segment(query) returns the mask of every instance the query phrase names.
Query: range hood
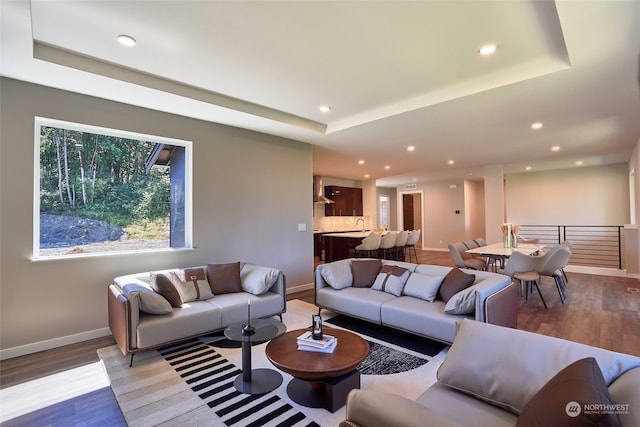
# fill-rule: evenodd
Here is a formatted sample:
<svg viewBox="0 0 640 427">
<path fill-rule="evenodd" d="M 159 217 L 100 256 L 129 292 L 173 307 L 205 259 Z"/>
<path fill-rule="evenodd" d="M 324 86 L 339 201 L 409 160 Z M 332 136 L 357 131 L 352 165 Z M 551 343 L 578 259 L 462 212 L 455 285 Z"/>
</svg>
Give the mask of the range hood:
<svg viewBox="0 0 640 427">
<path fill-rule="evenodd" d="M 313 187 L 314 197 L 313 199 L 314 203 L 327 204 L 334 203 L 334 201 L 324 196 L 323 192 L 324 188 L 322 184 L 322 176 L 313 176 Z"/>
</svg>

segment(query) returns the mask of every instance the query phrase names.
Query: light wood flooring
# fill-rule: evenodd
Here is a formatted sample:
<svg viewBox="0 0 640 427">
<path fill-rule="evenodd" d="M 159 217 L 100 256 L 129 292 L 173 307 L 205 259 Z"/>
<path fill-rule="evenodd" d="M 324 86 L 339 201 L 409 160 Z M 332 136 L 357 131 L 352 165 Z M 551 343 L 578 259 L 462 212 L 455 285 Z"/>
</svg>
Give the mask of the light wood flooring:
<svg viewBox="0 0 640 427">
<path fill-rule="evenodd" d="M 536 292 L 527 301 L 523 298 L 519 302 L 518 329 L 549 335 L 608 349 L 640 356 L 640 293 L 632 290 L 640 288 L 640 281 L 633 279 L 591 275 L 568 272 L 567 303 L 562 304 L 552 279 L 543 277 L 541 289 L 549 308 L 545 310 Z M 46 407 L 4 422 L 2 426 L 73 426 L 84 425 L 107 426 L 122 426 L 126 425 L 110 387 L 104 387 L 58 403 L 47 405 L 46 399 L 49 392 L 45 387 L 34 398 L 42 398 Z M 0 390 L 5 391 L 14 386 L 19 386 L 38 379 L 54 378 L 54 374 L 70 372 L 75 368 L 98 362 L 96 350 L 114 343 L 112 336 L 97 339 L 2 361 L 0 365 Z M 453 265 L 448 252 L 418 250 L 418 259 L 421 264 Z M 288 295 L 287 300 L 300 299 L 314 304 L 313 289 Z M 0 412 L 8 410 L 4 402 L 0 400 Z M 513 349 L 515 357 L 518 349 Z"/>
</svg>

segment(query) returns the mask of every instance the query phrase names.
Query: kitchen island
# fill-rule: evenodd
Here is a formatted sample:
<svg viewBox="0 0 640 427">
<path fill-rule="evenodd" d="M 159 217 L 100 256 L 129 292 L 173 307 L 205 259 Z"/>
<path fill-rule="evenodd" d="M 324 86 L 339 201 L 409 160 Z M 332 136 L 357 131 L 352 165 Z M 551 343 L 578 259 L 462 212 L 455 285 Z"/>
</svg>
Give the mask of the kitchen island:
<svg viewBox="0 0 640 427">
<path fill-rule="evenodd" d="M 324 261 L 327 263 L 338 260 L 350 258 L 354 256 L 353 249 L 362 242 L 362 239 L 369 235 L 371 231 L 359 231 L 357 232 L 353 232 L 331 233 L 323 234 L 323 244 L 325 253 L 325 257 Z"/>
</svg>

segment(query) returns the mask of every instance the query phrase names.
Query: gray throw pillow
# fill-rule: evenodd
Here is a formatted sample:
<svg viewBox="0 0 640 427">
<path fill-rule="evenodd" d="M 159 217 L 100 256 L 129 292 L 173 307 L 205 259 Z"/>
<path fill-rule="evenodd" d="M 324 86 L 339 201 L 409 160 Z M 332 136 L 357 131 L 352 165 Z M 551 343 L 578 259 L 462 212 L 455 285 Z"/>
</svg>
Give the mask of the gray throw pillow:
<svg viewBox="0 0 640 427">
<path fill-rule="evenodd" d="M 414 272 L 409 277 L 404 287 L 403 292 L 405 295 L 425 300 L 431 302 L 433 302 L 443 281 L 443 277 L 421 274 Z"/>
<path fill-rule="evenodd" d="M 160 315 L 164 314 L 168 314 L 172 312 L 171 304 L 161 295 L 146 287 L 138 284 L 128 284 L 123 286 L 123 290 L 130 296 L 133 297 L 137 296 L 139 303 L 139 310 L 148 314 L 156 314 Z"/>
</svg>

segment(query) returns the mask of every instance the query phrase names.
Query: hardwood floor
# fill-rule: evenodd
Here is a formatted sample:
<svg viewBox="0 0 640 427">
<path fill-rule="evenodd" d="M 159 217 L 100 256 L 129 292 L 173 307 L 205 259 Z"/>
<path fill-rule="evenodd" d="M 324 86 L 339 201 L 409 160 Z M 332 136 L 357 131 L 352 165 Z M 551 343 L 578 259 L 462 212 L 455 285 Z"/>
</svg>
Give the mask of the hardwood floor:
<svg viewBox="0 0 640 427">
<path fill-rule="evenodd" d="M 568 273 L 567 302 L 562 304 L 552 279 L 546 278 L 542 279 L 541 290 L 549 308 L 545 309 L 536 293 L 532 294 L 527 302 L 523 297 L 519 302 L 518 329 L 566 339 L 612 350 L 640 356 L 640 293 L 632 290 L 640 288 L 640 281 L 633 279 L 572 273 Z M 73 387 L 73 378 L 61 379 L 56 375 L 75 374 L 75 369 L 100 362 L 95 350 L 115 343 L 112 337 L 105 337 L 11 359 L 0 362 L 0 393 L 5 393 L 30 382 L 51 380 L 56 386 Z M 107 426 L 122 426 L 126 425 L 110 387 L 105 386 L 65 400 L 48 402 L 51 393 L 49 387 L 45 385 L 36 396 L 31 396 L 29 400 L 42 397 L 44 407 L 3 422 L 2 426 L 71 426 L 84 425 Z M 418 251 L 419 264 L 453 265 L 448 252 Z M 314 290 L 288 294 L 287 300 L 300 299 L 314 304 Z M 1 398 L 0 413 L 10 410 Z"/>
</svg>

